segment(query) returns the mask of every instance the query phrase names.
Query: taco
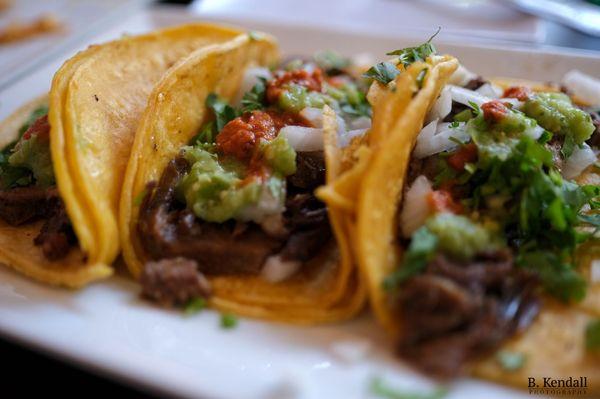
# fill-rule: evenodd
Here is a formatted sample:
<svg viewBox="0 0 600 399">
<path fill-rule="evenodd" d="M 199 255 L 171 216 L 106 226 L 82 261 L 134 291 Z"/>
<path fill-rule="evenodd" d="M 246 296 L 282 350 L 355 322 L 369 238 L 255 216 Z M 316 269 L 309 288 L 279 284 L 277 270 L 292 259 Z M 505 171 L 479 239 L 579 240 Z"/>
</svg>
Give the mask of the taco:
<svg viewBox="0 0 600 399">
<path fill-rule="evenodd" d="M 101 45 L 92 46 L 65 62 L 55 74 L 49 94 L 21 108 L 0 125 L 0 261 L 22 273 L 43 282 L 70 287 L 79 287 L 91 281 L 109 276 L 112 271 L 110 266 L 119 252 L 117 221 L 118 200 L 123 176 L 137 123 L 153 86 L 167 69 L 183 57 L 200 47 L 229 40 L 242 32 L 203 23 L 171 28 L 145 35 L 128 37 Z"/>
<path fill-rule="evenodd" d="M 590 266 L 600 255 L 597 238 L 600 187 L 596 163 L 600 136 L 597 114 L 557 87 L 502 79 L 488 81 L 468 71 L 452 57 L 437 55 L 430 41 L 421 46 L 395 51 L 396 59 L 373 67 L 368 75 L 376 79 L 368 94 L 373 97 L 373 126 L 364 139 L 346 156 L 358 160 L 336 180 L 319 191 L 319 195 L 329 206 L 343 212 L 376 317 L 395 339 L 400 357 L 429 374 L 447 378 L 466 372 L 524 388 L 531 377 L 542 383 L 542 377 L 561 378 L 587 376 L 587 392 L 600 392 L 600 362 L 592 350 L 600 340 L 600 284 Z"/>
<path fill-rule="evenodd" d="M 122 194 L 120 219 L 124 257 L 131 272 L 141 280 L 143 296 L 166 305 L 184 305 L 204 297 L 212 307 L 240 315 L 300 323 L 314 323 L 348 318 L 361 309 L 366 295 L 358 279 L 347 242 L 339 240 L 343 226 L 314 195 L 315 188 L 335 177 L 336 155 L 323 153 L 324 134 L 342 124 L 348 128 L 339 132 L 344 141 L 362 134 L 370 120 L 370 108 L 347 60 L 331 52 L 318 53 L 314 60 L 295 59 L 278 65 L 278 50 L 272 38 L 264 34 L 252 33 L 222 45 L 203 49 L 169 72 L 155 88 L 137 132 Z"/>
</svg>

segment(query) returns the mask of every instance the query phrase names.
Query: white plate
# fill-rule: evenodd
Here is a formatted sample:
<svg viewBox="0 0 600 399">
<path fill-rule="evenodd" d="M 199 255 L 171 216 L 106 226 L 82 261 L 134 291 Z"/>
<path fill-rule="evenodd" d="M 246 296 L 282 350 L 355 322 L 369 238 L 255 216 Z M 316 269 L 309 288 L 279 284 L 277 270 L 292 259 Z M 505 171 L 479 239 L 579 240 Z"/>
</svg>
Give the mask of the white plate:
<svg viewBox="0 0 600 399">
<path fill-rule="evenodd" d="M 220 330 L 218 314 L 208 311 L 188 318 L 177 312 L 158 309 L 139 300 L 137 285 L 123 277 L 116 277 L 77 292 L 72 292 L 38 285 L 4 268 L 0 268 L 0 334 L 94 370 L 164 394 L 192 397 L 249 398 L 368 398 L 368 383 L 375 376 L 381 376 L 392 385 L 425 392 L 435 386 L 434 382 L 412 372 L 395 359 L 392 347 L 367 313 L 354 322 L 321 327 L 298 327 L 242 319 L 237 329 Z M 548 51 L 537 53 L 529 49 L 481 48 L 448 44 L 438 46 L 462 58 L 466 65 L 487 76 L 505 75 L 542 80 L 556 80 L 569 69 L 576 68 L 592 73 L 597 72 L 600 58 L 597 54 Z M 245 21 L 244 25 L 276 34 L 287 54 L 310 54 L 318 49 L 333 48 L 348 54 L 368 51 L 380 56 L 387 50 L 415 43 L 415 37 L 389 37 L 361 32 L 352 33 L 312 28 L 308 30 L 292 25 L 283 26 Z M 53 72 L 58 68 L 62 60 L 50 64 L 0 93 L 0 119 L 22 103 L 47 89 Z M 119 36 L 124 32 L 133 33 L 191 20 L 189 15 L 175 12 L 147 12 L 132 16 L 122 25 L 92 41 L 96 42 Z M 488 398 L 529 397 L 524 391 L 517 391 L 465 378 L 451 385 L 448 398 L 484 397 Z M 350 362 L 333 349 L 341 342 L 358 344 L 370 348 L 363 357 Z"/>
</svg>

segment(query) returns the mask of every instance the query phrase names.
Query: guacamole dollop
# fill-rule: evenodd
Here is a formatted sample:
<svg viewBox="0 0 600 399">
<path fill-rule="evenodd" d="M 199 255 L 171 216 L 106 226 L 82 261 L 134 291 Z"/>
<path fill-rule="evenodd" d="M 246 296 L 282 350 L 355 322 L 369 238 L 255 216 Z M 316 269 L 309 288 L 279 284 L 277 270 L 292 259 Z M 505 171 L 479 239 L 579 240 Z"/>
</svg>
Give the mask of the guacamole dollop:
<svg viewBox="0 0 600 399">
<path fill-rule="evenodd" d="M 571 99 L 565 93 L 539 93 L 534 96 L 525 102 L 522 109 L 524 113 L 534 119 L 545 129 L 555 134 L 559 134 L 565 136 L 572 136 L 576 144 L 581 144 L 590 138 L 594 130 L 594 126 L 589 114 L 573 105 Z"/>
<path fill-rule="evenodd" d="M 492 226 L 486 226 L 473 222 L 467 217 L 450 213 L 438 213 L 427 220 L 425 225 L 430 232 L 437 237 L 437 247 L 440 251 L 448 254 L 458 259 L 467 260 L 473 258 L 476 254 L 481 252 L 495 250 L 499 248 L 501 244 Z"/>
<path fill-rule="evenodd" d="M 248 179 L 248 167 L 231 157 L 219 157 L 212 145 L 198 144 L 184 148 L 184 156 L 191 166 L 190 170 L 181 181 L 178 188 L 179 195 L 185 199 L 186 204 L 199 218 L 211 222 L 223 222 L 230 219 L 259 221 L 266 215 L 277 213 L 283 211 L 285 198 L 285 177 L 296 172 L 296 154 L 283 135 L 269 141 L 263 141 L 260 146 L 262 157 L 270 169 L 269 175 L 260 178 Z"/>
</svg>

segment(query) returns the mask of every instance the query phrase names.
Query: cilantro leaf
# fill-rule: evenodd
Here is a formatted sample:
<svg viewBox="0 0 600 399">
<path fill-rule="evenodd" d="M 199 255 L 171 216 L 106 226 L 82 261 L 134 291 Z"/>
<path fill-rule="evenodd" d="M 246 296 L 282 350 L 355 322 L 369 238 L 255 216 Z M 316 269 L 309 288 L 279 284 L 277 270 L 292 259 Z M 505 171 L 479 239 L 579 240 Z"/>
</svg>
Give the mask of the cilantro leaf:
<svg viewBox="0 0 600 399">
<path fill-rule="evenodd" d="M 525 362 L 526 358 L 525 354 L 517 352 L 513 352 L 506 350 L 502 350 L 496 353 L 496 359 L 503 369 L 507 371 L 514 371 L 518 370 L 523 367 Z"/>
<path fill-rule="evenodd" d="M 365 78 L 372 79 L 377 81 L 385 85 L 393 81 L 400 72 L 395 65 L 389 62 L 382 62 L 375 65 L 362 75 Z"/>
<path fill-rule="evenodd" d="M 556 254 L 548 251 L 537 251 L 520 254 L 517 259 L 517 264 L 526 269 L 531 270 L 538 274 L 546 291 L 550 294 L 565 302 L 579 302 L 585 298 L 587 288 L 587 284 L 584 278 L 570 265 L 562 262 Z"/>
<path fill-rule="evenodd" d="M 220 324 L 223 329 L 231 329 L 236 327 L 238 323 L 238 319 L 237 318 L 234 314 L 228 313 L 222 313 L 221 315 Z"/>
<path fill-rule="evenodd" d="M 384 280 L 384 289 L 391 290 L 418 273 L 424 269 L 433 256 L 438 244 L 438 238 L 427 227 L 423 226 L 414 233 L 410 244 L 404 255 L 403 261 L 401 266 Z"/>
<path fill-rule="evenodd" d="M 199 133 L 190 140 L 190 145 L 195 145 L 201 143 L 211 144 L 215 142 L 217 131 L 216 133 L 215 121 L 210 121 L 203 125 Z"/>
<path fill-rule="evenodd" d="M 370 381 L 369 388 L 370 393 L 379 398 L 390 399 L 443 399 L 447 394 L 447 389 L 443 387 L 439 387 L 430 393 L 422 393 L 402 391 L 400 389 L 391 387 L 380 378 L 376 377 Z"/>
<path fill-rule="evenodd" d="M 232 107 L 225 101 L 220 99 L 216 94 L 212 93 L 207 96 L 206 101 L 206 106 L 213 111 L 215 116 L 216 126 L 217 132 L 220 132 L 227 123 L 232 120 L 236 118 L 238 115 L 235 109 Z"/>
<path fill-rule="evenodd" d="M 206 299 L 200 297 L 196 297 L 191 300 L 185 305 L 184 312 L 187 315 L 189 315 L 197 313 L 205 309 L 207 305 L 207 303 Z"/>
<path fill-rule="evenodd" d="M 421 89 L 423 86 L 424 80 L 426 75 L 428 71 L 428 68 L 423 68 L 418 74 L 416 78 L 416 82 L 419 89 Z"/>
<path fill-rule="evenodd" d="M 253 87 L 250 91 L 246 92 L 243 97 L 241 102 L 242 104 L 241 113 L 250 112 L 256 110 L 263 110 L 266 106 L 266 90 L 267 80 L 263 77 L 259 77 L 258 81 Z"/>
<path fill-rule="evenodd" d="M 565 159 L 570 157 L 576 149 L 577 145 L 573 136 L 571 135 L 566 135 L 565 138 L 563 145 L 561 149 L 561 153 L 562 155 Z"/>
<path fill-rule="evenodd" d="M 441 31 L 441 27 L 438 27 L 438 30 L 424 43 L 418 46 L 414 47 L 410 47 L 397 50 L 387 53 L 387 55 L 398 55 L 398 62 L 406 67 L 413 63 L 417 61 L 424 61 L 432 54 L 436 54 L 436 48 L 431 42 L 439 33 Z"/>
</svg>

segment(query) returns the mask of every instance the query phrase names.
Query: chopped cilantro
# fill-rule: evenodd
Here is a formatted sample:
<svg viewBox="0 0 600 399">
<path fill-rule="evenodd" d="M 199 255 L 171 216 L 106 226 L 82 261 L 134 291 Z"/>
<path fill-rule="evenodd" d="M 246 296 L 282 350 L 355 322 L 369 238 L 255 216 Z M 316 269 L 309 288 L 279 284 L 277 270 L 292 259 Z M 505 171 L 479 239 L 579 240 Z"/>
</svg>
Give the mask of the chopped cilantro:
<svg viewBox="0 0 600 399">
<path fill-rule="evenodd" d="M 466 109 L 456 114 L 453 119 L 456 122 L 466 122 L 474 117 L 472 112 L 471 109 Z"/>
<path fill-rule="evenodd" d="M 236 327 L 238 323 L 238 321 L 237 317 L 233 314 L 229 313 L 222 313 L 221 316 L 220 320 L 220 324 L 223 329 L 231 329 Z"/>
<path fill-rule="evenodd" d="M 185 306 L 184 311 L 185 314 L 188 315 L 194 314 L 199 312 L 205 309 L 207 305 L 207 303 L 205 299 L 200 297 L 196 297 L 188 302 Z"/>
<path fill-rule="evenodd" d="M 600 350 L 600 319 L 596 319 L 589 322 L 586 328 L 585 333 L 585 341 L 587 350 L 596 351 Z"/>
<path fill-rule="evenodd" d="M 431 42 L 439 33 L 441 31 L 441 27 L 438 27 L 438 30 L 424 43 L 418 46 L 414 47 L 410 47 L 393 51 L 386 54 L 389 55 L 398 55 L 398 62 L 406 67 L 413 63 L 417 61 L 425 61 L 430 55 L 435 54 L 436 50 L 435 46 Z"/>
<path fill-rule="evenodd" d="M 0 151 L 0 189 L 5 189 L 20 186 L 27 186 L 34 183 L 34 176 L 29 168 L 13 166 L 9 164 L 9 158 L 13 151 L 17 143 L 23 135 L 36 120 L 42 116 L 48 114 L 48 107 L 44 105 L 32 111 L 27 120 L 19 129 L 17 138 L 6 146 Z"/>
<path fill-rule="evenodd" d="M 426 75 L 428 71 L 428 68 L 423 68 L 418 74 L 416 78 L 416 82 L 419 89 L 421 89 L 423 86 L 424 80 Z"/>
<path fill-rule="evenodd" d="M 573 136 L 572 135 L 569 135 L 565 136 L 564 142 L 562 146 L 561 151 L 562 156 L 566 159 L 566 158 L 570 157 L 575 150 L 577 146 L 577 145 Z"/>
<path fill-rule="evenodd" d="M 203 125 L 199 133 L 190 140 L 190 145 L 193 145 L 203 143 L 209 144 L 215 142 L 217 132 L 216 131 L 215 125 L 214 121 L 210 121 Z"/>
<path fill-rule="evenodd" d="M 238 116 L 236 110 L 232 107 L 225 101 L 220 99 L 216 94 L 212 93 L 207 96 L 206 101 L 206 106 L 213 111 L 215 116 L 216 126 L 217 132 L 220 132 L 226 124 L 230 121 L 234 119 Z"/>
<path fill-rule="evenodd" d="M 517 352 L 513 352 L 506 350 L 502 350 L 497 352 L 495 357 L 497 361 L 504 370 L 509 371 L 515 371 L 521 369 L 525 363 L 527 357 L 522 353 Z"/>
<path fill-rule="evenodd" d="M 265 98 L 266 94 L 266 84 L 267 80 L 263 77 L 259 77 L 259 81 L 255 84 L 251 90 L 245 93 L 242 99 L 242 106 L 241 113 L 250 112 L 256 110 L 263 110 L 266 106 L 266 102 Z"/>
<path fill-rule="evenodd" d="M 369 390 L 371 394 L 379 398 L 390 399 L 443 399 L 447 394 L 447 389 L 443 387 L 436 388 L 433 392 L 427 393 L 421 393 L 404 391 L 397 388 L 391 387 L 379 377 L 375 377 L 370 381 Z"/>
<path fill-rule="evenodd" d="M 375 65 L 362 75 L 365 78 L 372 79 L 377 81 L 385 85 L 393 81 L 400 72 L 395 65 L 389 62 L 382 62 Z"/>
<path fill-rule="evenodd" d="M 392 290 L 402 283 L 423 270 L 434 254 L 438 244 L 438 238 L 425 225 L 414 232 L 410 245 L 404 255 L 402 266 L 393 273 L 386 277 L 384 281 L 384 289 L 388 290 Z"/>
</svg>

